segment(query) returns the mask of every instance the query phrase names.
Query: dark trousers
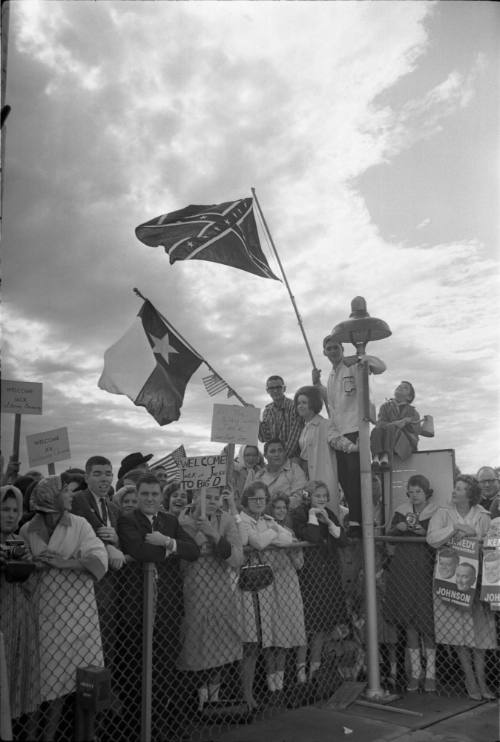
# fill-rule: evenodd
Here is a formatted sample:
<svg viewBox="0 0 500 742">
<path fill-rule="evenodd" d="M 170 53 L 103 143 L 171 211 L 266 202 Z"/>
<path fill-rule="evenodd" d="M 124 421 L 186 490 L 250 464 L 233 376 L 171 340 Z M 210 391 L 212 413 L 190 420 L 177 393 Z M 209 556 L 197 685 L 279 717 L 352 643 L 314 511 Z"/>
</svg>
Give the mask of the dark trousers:
<svg viewBox="0 0 500 742">
<path fill-rule="evenodd" d="M 351 453 L 345 453 L 341 451 L 336 451 L 338 474 L 339 481 L 345 496 L 349 510 L 349 520 L 362 524 L 361 495 L 360 462 L 359 452 Z M 346 437 L 353 442 L 357 442 L 359 436 L 357 432 L 347 434 Z"/>
</svg>

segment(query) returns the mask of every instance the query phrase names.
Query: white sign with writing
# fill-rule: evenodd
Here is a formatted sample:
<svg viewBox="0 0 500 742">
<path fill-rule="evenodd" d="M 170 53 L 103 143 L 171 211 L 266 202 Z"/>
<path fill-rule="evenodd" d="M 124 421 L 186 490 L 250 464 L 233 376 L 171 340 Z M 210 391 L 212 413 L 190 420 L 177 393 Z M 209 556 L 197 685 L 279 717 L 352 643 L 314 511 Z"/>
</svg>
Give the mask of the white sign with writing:
<svg viewBox="0 0 500 742">
<path fill-rule="evenodd" d="M 227 443 L 257 445 L 260 412 L 259 408 L 252 407 L 244 407 L 236 405 L 214 404 L 212 421 L 211 440 L 214 441 Z"/>
<path fill-rule="evenodd" d="M 47 464 L 72 458 L 71 457 L 67 427 L 61 428 L 26 436 L 28 458 L 30 467 L 38 466 L 42 464 Z"/>
<path fill-rule="evenodd" d="M 181 482 L 184 489 L 197 489 L 209 486 L 223 486 L 226 482 L 227 455 L 223 455 L 210 455 L 195 457 L 189 457 L 181 461 L 179 466 L 181 477 Z"/>
<path fill-rule="evenodd" d="M 42 383 L 1 380 L 1 412 L 24 414 L 42 414 Z"/>
</svg>

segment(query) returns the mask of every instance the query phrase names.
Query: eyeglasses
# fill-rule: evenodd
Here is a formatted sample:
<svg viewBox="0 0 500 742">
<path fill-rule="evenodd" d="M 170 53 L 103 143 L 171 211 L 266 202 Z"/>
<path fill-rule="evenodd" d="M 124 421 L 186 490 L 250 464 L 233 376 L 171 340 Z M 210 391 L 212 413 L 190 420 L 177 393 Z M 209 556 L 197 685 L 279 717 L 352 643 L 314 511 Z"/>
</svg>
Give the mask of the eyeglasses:
<svg viewBox="0 0 500 742">
<path fill-rule="evenodd" d="M 248 500 L 250 502 L 260 503 L 264 503 L 266 502 L 266 498 L 264 497 L 249 497 Z"/>
<path fill-rule="evenodd" d="M 479 483 L 481 485 L 488 485 L 493 484 L 499 480 L 493 479 L 483 479 L 485 480 L 480 480 Z"/>
<path fill-rule="evenodd" d="M 274 386 L 269 386 L 267 387 L 267 391 L 280 390 L 284 388 L 284 386 L 282 385 L 278 385 Z"/>
</svg>

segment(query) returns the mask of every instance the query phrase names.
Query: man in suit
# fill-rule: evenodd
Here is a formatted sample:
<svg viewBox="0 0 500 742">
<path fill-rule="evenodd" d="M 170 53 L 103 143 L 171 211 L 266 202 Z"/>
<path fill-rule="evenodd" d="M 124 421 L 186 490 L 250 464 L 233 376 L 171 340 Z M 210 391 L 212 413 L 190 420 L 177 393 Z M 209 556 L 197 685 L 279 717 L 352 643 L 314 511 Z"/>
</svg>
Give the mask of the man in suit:
<svg viewBox="0 0 500 742">
<path fill-rule="evenodd" d="M 111 462 L 103 456 L 91 456 L 85 464 L 85 477 L 87 484 L 87 489 L 80 492 L 73 498 L 72 507 L 72 513 L 83 517 L 90 523 L 96 534 L 104 543 L 108 552 L 109 564 L 112 569 L 120 569 L 126 560 L 123 553 L 119 548 L 119 542 L 116 529 L 119 512 L 118 508 L 109 500 L 108 493 L 113 477 L 113 472 Z"/>
<path fill-rule="evenodd" d="M 155 582 L 153 616 L 153 735 L 156 740 L 174 736 L 176 720 L 182 719 L 181 706 L 187 702 L 185 676 L 177 677 L 175 667 L 180 648 L 180 627 L 183 614 L 183 586 L 179 560 L 195 561 L 200 555 L 199 547 L 182 528 L 174 515 L 160 511 L 162 496 L 160 481 L 151 473 L 146 473 L 137 483 L 138 506 L 133 512 L 120 516 L 118 522 L 118 535 L 124 552 L 139 562 L 155 563 L 157 568 L 157 578 Z M 142 563 L 134 567 L 138 571 L 137 580 L 128 586 L 127 599 L 121 614 L 123 623 L 126 623 L 121 658 L 126 668 L 126 680 L 130 698 L 140 698 L 140 681 L 142 670 L 142 656 L 141 652 L 143 627 Z M 138 718 L 132 702 L 127 708 L 131 725 Z"/>
<path fill-rule="evenodd" d="M 118 521 L 118 535 L 124 551 L 138 561 L 147 562 L 162 562 L 175 555 L 188 561 L 195 561 L 200 553 L 199 548 L 187 533 L 182 529 L 176 517 L 168 513 L 160 511 L 162 500 L 161 484 L 154 474 L 145 474 L 137 483 L 138 507 L 131 513 L 121 516 Z"/>
</svg>

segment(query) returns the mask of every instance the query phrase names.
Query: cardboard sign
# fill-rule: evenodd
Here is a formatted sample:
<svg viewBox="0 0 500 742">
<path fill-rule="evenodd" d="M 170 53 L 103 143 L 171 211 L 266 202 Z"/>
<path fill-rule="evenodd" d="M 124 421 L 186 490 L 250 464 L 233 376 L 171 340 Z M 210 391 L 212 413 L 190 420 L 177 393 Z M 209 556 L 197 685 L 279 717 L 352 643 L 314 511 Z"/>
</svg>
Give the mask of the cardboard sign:
<svg viewBox="0 0 500 742">
<path fill-rule="evenodd" d="M 471 609 L 476 589 L 479 564 L 479 544 L 477 539 L 466 537 L 457 538 L 453 537 L 448 544 L 437 551 L 434 578 L 434 593 L 445 602 L 467 609 Z"/>
<path fill-rule="evenodd" d="M 68 431 L 66 427 L 26 436 L 29 465 L 33 467 L 43 464 L 47 464 L 71 458 L 68 434 Z"/>
<path fill-rule="evenodd" d="M 199 489 L 203 487 L 217 486 L 221 486 L 225 485 L 226 479 L 227 455 L 209 455 L 197 457 L 189 457 L 181 461 L 179 466 L 181 482 L 184 489 Z"/>
<path fill-rule="evenodd" d="M 24 414 L 42 414 L 42 383 L 2 380 L 1 385 L 1 412 Z"/>
<path fill-rule="evenodd" d="M 245 407 L 234 405 L 214 404 L 213 412 L 211 436 L 211 441 L 239 444 L 256 445 L 258 437 L 260 410 L 254 407 Z"/>
<path fill-rule="evenodd" d="M 482 576 L 482 581 L 480 597 L 481 601 L 490 603 L 497 611 L 500 603 L 500 546 L 495 548 L 484 548 L 483 553 Z"/>
</svg>

